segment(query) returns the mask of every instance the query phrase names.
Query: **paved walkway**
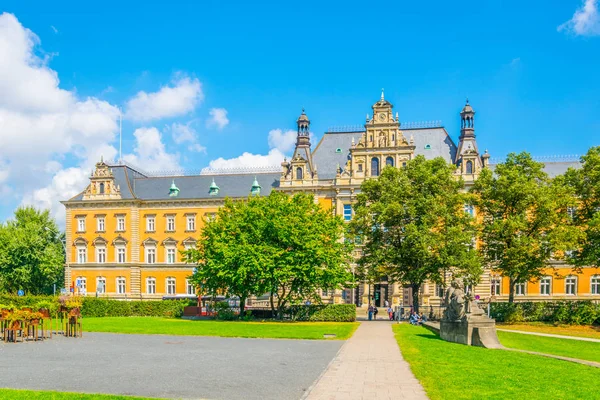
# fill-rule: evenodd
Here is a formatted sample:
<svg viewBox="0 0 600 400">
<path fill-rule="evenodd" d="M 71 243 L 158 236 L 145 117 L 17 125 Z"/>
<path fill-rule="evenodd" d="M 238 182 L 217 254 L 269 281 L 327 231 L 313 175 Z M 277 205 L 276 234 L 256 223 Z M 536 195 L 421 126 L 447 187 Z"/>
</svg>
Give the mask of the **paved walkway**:
<svg viewBox="0 0 600 400">
<path fill-rule="evenodd" d="M 592 342 L 600 343 L 600 339 L 591 338 L 583 337 L 570 336 L 555 334 L 551 334 L 538 332 L 528 331 L 524 331 L 508 329 L 503 329 L 497 328 L 497 331 L 499 331 L 515 333 L 531 335 L 549 337 L 563 339 L 567 339 Z"/>
<path fill-rule="evenodd" d="M 362 322 L 354 335 L 344 345 L 338 354 L 320 378 L 305 396 L 306 400 L 342 400 L 375 399 L 380 400 L 427 399 L 424 389 L 411 371 L 407 362 L 403 359 L 392 331 L 390 322 L 382 321 Z"/>
</svg>

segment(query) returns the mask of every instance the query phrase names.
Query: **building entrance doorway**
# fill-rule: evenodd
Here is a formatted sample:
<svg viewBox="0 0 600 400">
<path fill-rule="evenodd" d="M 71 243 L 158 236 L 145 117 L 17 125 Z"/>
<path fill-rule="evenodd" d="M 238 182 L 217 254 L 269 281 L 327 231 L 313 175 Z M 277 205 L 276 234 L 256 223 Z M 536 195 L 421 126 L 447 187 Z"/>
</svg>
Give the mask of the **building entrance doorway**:
<svg viewBox="0 0 600 400">
<path fill-rule="evenodd" d="M 374 287 L 374 292 L 373 297 L 374 305 L 377 307 L 384 307 L 385 305 L 385 300 L 387 299 L 388 293 L 388 285 L 387 283 L 384 283 L 380 284 L 375 284 Z"/>
</svg>

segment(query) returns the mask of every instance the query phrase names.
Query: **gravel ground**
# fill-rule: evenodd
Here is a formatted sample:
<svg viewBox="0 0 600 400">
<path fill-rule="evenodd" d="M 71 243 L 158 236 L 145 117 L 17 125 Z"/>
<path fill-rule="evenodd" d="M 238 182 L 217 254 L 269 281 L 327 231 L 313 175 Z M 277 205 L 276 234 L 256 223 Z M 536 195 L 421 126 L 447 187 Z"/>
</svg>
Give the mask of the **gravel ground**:
<svg viewBox="0 0 600 400">
<path fill-rule="evenodd" d="M 67 338 L 56 335 L 53 339 L 37 342 L 0 344 L 0 387 L 11 388 L 117 394 L 189 399 L 300 399 L 305 391 L 318 377 L 327 366 L 344 342 L 339 341 L 288 340 L 198 337 L 155 335 L 134 335 L 95 333 L 85 333 L 82 339 Z"/>
</svg>

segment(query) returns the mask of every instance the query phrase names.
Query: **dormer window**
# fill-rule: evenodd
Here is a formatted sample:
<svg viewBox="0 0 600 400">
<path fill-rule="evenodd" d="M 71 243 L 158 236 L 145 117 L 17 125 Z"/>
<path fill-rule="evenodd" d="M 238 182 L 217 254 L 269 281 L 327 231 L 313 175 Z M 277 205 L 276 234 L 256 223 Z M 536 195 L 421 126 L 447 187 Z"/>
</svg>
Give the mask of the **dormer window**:
<svg viewBox="0 0 600 400">
<path fill-rule="evenodd" d="M 471 161 L 467 161 L 466 164 L 466 173 L 468 174 L 472 174 L 473 172 L 473 162 Z"/>
<path fill-rule="evenodd" d="M 429 150 L 431 149 L 431 145 L 430 144 L 426 144 L 424 147 L 425 150 Z"/>
<path fill-rule="evenodd" d="M 342 149 L 340 148 L 336 148 L 336 151 L 335 152 L 339 154 L 340 153 L 342 153 Z"/>
<path fill-rule="evenodd" d="M 219 187 L 218 187 L 213 179 L 211 184 L 209 188 L 209 195 L 214 196 L 218 195 L 219 191 Z"/>
<path fill-rule="evenodd" d="M 105 192 L 105 185 L 104 183 L 100 183 L 99 186 L 99 194 L 104 194 Z"/>
<path fill-rule="evenodd" d="M 303 171 L 301 167 L 298 167 L 296 170 L 296 179 L 301 180 L 303 179 Z"/>
</svg>

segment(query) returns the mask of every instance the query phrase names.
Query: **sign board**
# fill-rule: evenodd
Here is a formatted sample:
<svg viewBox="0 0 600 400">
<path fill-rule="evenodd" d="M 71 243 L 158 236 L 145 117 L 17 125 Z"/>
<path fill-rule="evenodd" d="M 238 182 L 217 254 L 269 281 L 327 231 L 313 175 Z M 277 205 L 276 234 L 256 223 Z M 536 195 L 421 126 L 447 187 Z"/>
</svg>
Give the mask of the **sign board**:
<svg viewBox="0 0 600 400">
<path fill-rule="evenodd" d="M 67 289 L 65 288 L 61 288 L 60 292 L 61 292 L 62 295 L 67 294 Z"/>
<path fill-rule="evenodd" d="M 18 290 L 18 296 L 24 296 L 24 291 L 22 290 Z"/>
<path fill-rule="evenodd" d="M 74 293 L 74 289 L 72 286 L 70 289 L 71 294 L 72 293 Z"/>
</svg>

